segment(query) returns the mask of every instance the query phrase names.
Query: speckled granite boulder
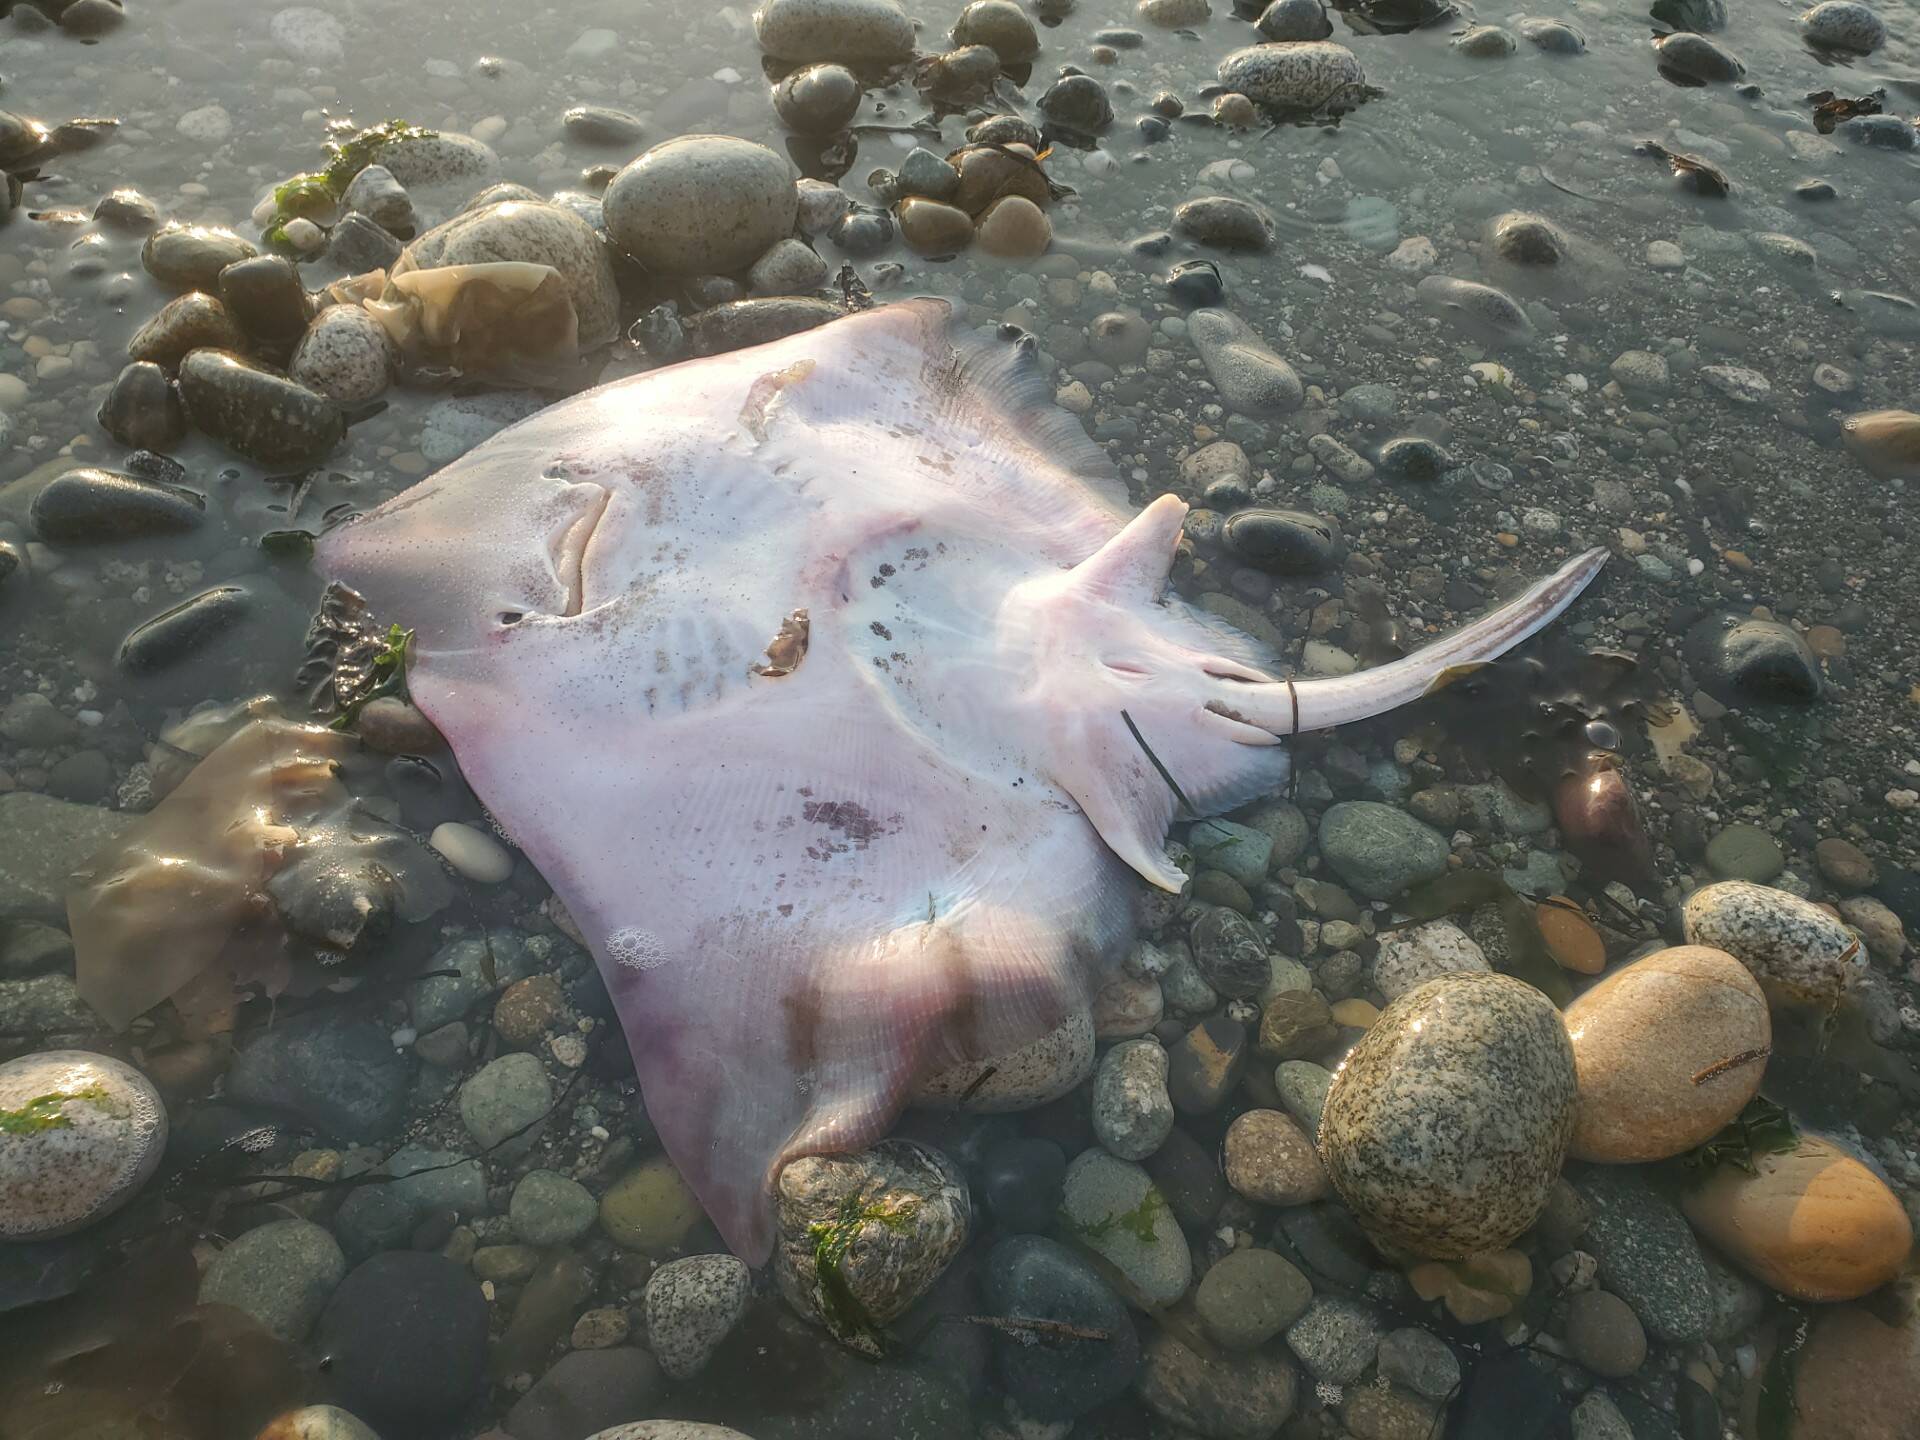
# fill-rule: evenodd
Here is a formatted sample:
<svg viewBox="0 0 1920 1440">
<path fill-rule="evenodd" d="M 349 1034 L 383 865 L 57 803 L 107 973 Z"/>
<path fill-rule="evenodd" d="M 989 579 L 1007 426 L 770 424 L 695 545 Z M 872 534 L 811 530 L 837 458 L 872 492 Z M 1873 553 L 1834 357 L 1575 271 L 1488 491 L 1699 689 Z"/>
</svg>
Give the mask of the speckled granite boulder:
<svg viewBox="0 0 1920 1440">
<path fill-rule="evenodd" d="M 1433 1259 L 1457 1259 L 1503 1247 L 1535 1222 L 1561 1169 L 1575 1121 L 1576 1082 L 1572 1050 L 1558 1013 L 1542 993 L 1517 979 L 1497 974 L 1463 973 L 1439 977 L 1394 1000 L 1349 1055 L 1330 1087 L 1318 1137 L 1319 1154 L 1335 1186 L 1361 1224 L 1382 1241 Z"/>
<path fill-rule="evenodd" d="M 938 1151 L 913 1141 L 893 1139 L 852 1155 L 804 1156 L 782 1169 L 776 1187 L 775 1275 L 784 1297 L 802 1314 L 825 1325 L 843 1343 L 878 1356 L 875 1327 L 899 1316 L 934 1283 L 968 1238 L 971 1208 L 965 1180 L 956 1166 Z"/>
<path fill-rule="evenodd" d="M 131 1199 L 158 1167 L 167 1141 L 167 1118 L 158 1093 L 142 1074 L 120 1061 L 91 1052 L 67 1050 L 26 1055 L 0 1066 L 0 1241 L 41 1240 L 74 1232 L 108 1215 Z"/>
<path fill-rule="evenodd" d="M 1365 83 L 1364 72 L 1352 51 L 1333 41 L 1300 41 L 1262 44 L 1236 50 L 1219 62 L 1217 73 L 1221 85 L 1259 102 L 1281 110 L 1313 111 L 1342 93 Z"/>
<path fill-rule="evenodd" d="M 1685 901 L 1683 922 L 1687 943 L 1722 949 L 1743 963 L 1772 997 L 1818 1006 L 1836 1005 L 1862 961 L 1859 943 L 1843 923 L 1817 906 L 1787 892 L 1747 881 L 1725 881 L 1697 888 Z"/>
<path fill-rule="evenodd" d="M 711 1254 L 684 1258 L 663 1266 L 648 1280 L 643 1299 L 648 1345 L 663 1370 L 674 1379 L 687 1380 L 699 1372 L 744 1313 L 751 1290 L 751 1273 L 745 1264 L 733 1255 Z"/>
</svg>

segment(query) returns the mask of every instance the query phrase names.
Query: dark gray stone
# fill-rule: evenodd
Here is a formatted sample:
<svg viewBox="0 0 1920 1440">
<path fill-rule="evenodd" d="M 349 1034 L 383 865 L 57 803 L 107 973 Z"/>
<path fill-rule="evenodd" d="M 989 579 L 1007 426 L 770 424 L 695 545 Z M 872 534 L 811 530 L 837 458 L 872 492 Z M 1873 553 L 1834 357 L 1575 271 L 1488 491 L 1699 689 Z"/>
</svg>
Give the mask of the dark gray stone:
<svg viewBox="0 0 1920 1440">
<path fill-rule="evenodd" d="M 266 1030 L 236 1058 L 228 1077 L 228 1095 L 235 1101 L 294 1116 L 326 1135 L 349 1141 L 374 1140 L 392 1133 L 404 1117 L 410 1068 L 407 1059 L 395 1051 L 386 1030 L 373 1022 L 340 1015 L 325 1015 L 280 1022 Z"/>
<path fill-rule="evenodd" d="M 1053 1322 L 1103 1334 L 1105 1339 L 1072 1339 L 1035 1344 L 1021 1334 L 993 1334 L 994 1364 L 1002 1385 L 1023 1413 L 1040 1421 L 1070 1420 L 1120 1395 L 1132 1381 L 1139 1359 L 1138 1337 L 1124 1305 L 1086 1259 L 1056 1242 L 1039 1236 L 1023 1235 L 1002 1240 L 988 1253 L 982 1276 L 983 1295 L 990 1313 L 1006 1320 Z"/>
</svg>

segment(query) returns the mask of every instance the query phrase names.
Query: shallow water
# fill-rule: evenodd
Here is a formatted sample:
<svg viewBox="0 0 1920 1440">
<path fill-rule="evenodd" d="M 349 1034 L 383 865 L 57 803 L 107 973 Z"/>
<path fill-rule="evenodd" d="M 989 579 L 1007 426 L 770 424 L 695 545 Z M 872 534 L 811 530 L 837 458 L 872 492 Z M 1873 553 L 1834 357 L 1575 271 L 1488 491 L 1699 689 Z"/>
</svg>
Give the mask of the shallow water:
<svg viewBox="0 0 1920 1440">
<path fill-rule="evenodd" d="M 969 323 L 1009 320 L 1035 333 L 1141 503 L 1168 488 L 1200 501 L 1181 460 L 1221 436 L 1245 448 L 1257 501 L 1337 517 L 1349 555 L 1330 575 L 1275 580 L 1204 550 L 1175 580 L 1236 620 L 1257 616 L 1312 668 L 1378 660 L 1390 616 L 1408 635 L 1447 628 L 1589 544 L 1615 552 L 1600 589 L 1535 649 L 1553 666 L 1595 647 L 1638 657 L 1637 692 L 1679 708 L 1682 740 L 1578 678 L 1552 689 L 1614 724 L 1654 845 L 1656 882 L 1593 904 L 1617 960 L 1677 928 L 1678 898 L 1693 881 L 1723 874 L 1729 827 L 1759 827 L 1782 854 L 1766 879 L 1825 900 L 1847 890 L 1815 865 L 1816 842 L 1847 838 L 1877 865 L 1876 895 L 1910 923 L 1920 855 L 1909 486 L 1872 475 L 1838 443 L 1840 414 L 1916 406 L 1920 322 L 1860 291 L 1911 297 L 1920 254 L 1920 158 L 1816 134 L 1806 92 L 1885 93 L 1889 114 L 1920 112 L 1920 5 L 1886 0 L 1887 46 L 1845 63 L 1806 48 L 1787 4 L 1741 6 L 1722 35 L 1758 90 L 1672 84 L 1657 72 L 1644 11 L 1592 2 L 1538 12 L 1582 31 L 1587 52 L 1471 59 L 1450 44 L 1465 21 L 1394 36 L 1336 30 L 1383 93 L 1332 124 L 1223 129 L 1202 121 L 1218 58 L 1260 37 L 1224 3 L 1192 31 L 1156 30 L 1117 0 L 1087 0 L 1042 38 L 1027 107 L 1062 63 L 1106 84 L 1117 119 L 1093 150 L 1056 146 L 1047 169 L 1077 193 L 1054 207 L 1055 252 L 1037 262 L 923 261 L 895 245 L 903 291 L 964 299 Z M 193 435 L 173 455 L 209 501 L 210 522 L 189 536 L 61 549 L 31 539 L 25 509 L 41 482 L 73 466 L 126 461 L 93 419 L 134 332 L 168 297 L 140 268 L 139 242 L 86 218 L 108 190 L 134 185 L 171 217 L 258 233 L 249 216 L 272 184 L 319 163 L 328 119 L 408 121 L 487 140 L 506 179 L 552 194 L 679 132 L 736 133 L 786 152 L 746 10 L 627 0 L 540 9 L 481 0 L 446 11 L 361 0 L 334 7 L 340 55 L 313 64 L 273 37 L 270 9 L 229 0 L 130 0 L 126 22 L 96 43 L 0 20 L 0 106 L 53 124 L 88 115 L 119 120 L 105 143 L 52 161 L 0 235 L 0 523 L 27 563 L 0 581 L 0 707 L 35 690 L 71 721 L 54 740 L 0 738 L 0 791 L 47 791 L 83 805 L 139 808 L 148 744 L 187 706 L 291 689 L 320 582 L 259 541 L 392 496 L 451 456 L 445 392 L 399 387 L 313 472 L 274 473 Z M 697 1382 L 656 1385 L 615 1418 L 715 1417 L 754 1435 L 1007 1435 L 1003 1380 L 986 1366 L 987 1326 L 951 1322 L 977 1310 L 978 1245 L 904 1324 L 898 1355 L 878 1369 L 826 1345 L 764 1283 L 743 1326 Z M 525 864 L 504 888 L 466 887 L 455 907 L 392 942 L 391 975 L 446 962 L 441 946 L 498 926 L 539 937 L 525 973 L 557 971 L 596 1048 L 584 1069 L 549 1063 L 560 1105 L 538 1161 L 602 1189 L 654 1146 L 587 963 L 537 908 L 547 891 Z M 1906 1061 L 1920 1023 L 1902 949 L 1881 945 L 1846 1040 L 1775 1063 L 1767 1089 L 1805 1124 L 1864 1147 L 1911 1210 L 1918 1191 Z M 650 1263 L 595 1228 L 537 1258 L 497 1255 L 486 1315 L 503 1361 L 442 1429 L 483 1434 L 550 1365 L 584 1311 L 626 1335 Z M 1474 703 L 1303 747 L 1302 807 L 1486 779 L 1534 727 L 1522 681 Z M 226 1052 L 214 1042 L 166 1085 L 177 1139 L 163 1209 L 140 1220 L 209 1253 L 261 1218 L 231 1210 L 223 1143 L 254 1134 L 271 1109 L 218 1088 Z M 1224 413 L 1159 278 L 1179 259 L 1217 262 L 1230 307 L 1297 368 L 1310 390 L 1301 412 L 1260 422 Z M 1624 1390 L 1638 1435 L 1709 1433 L 1678 1375 L 1715 1380 L 1731 1433 L 1754 1435 L 1752 1372 L 1786 1322 L 1772 1309 L 1707 1341 L 1661 1342 Z M 1722 704 L 1682 639 L 1701 615 L 1760 609 L 1809 633 L 1827 682 L 1816 705 Z M 415 1018 L 376 966 L 359 997 L 404 1058 L 405 1122 L 336 1147 L 340 1175 L 385 1165 L 398 1143 L 469 1152 L 451 1089 L 492 1051 L 414 1073 Z M 1388 255 L 1424 235 L 1438 273 L 1499 285 L 1526 304 L 1536 338 L 1504 345 L 1448 327 Z M 130 675 L 114 656 L 132 625 L 211 586 L 245 589 L 248 612 L 218 643 L 150 675 Z M 387 1249 L 510 1246 L 508 1198 L 529 1161 L 499 1157 L 475 1193 L 425 1204 Z M 1387 907 L 1313 901 L 1323 859 L 1311 848 L 1281 877 L 1287 913 L 1254 895 L 1270 946 L 1321 973 L 1323 924 L 1387 926 Z M 1276 239 L 1262 255 L 1132 245 L 1201 194 L 1234 194 L 1267 207 Z M 1402 433 L 1439 439 L 1463 465 L 1439 484 L 1335 480 L 1307 444 L 1325 432 L 1362 451 Z M 1554 832 L 1461 817 L 1468 866 L 1566 880 Z M 1561 227 L 1571 253 L 1546 271 L 1501 260 L 1487 222 L 1518 209 Z M 1111 310 L 1138 310 L 1155 328 L 1145 360 L 1113 370 L 1090 360 L 1087 324 Z M 563 138 L 560 115 L 574 104 L 614 105 L 647 121 L 638 145 L 588 147 Z M 317 1339 L 261 1363 L 258 1395 L 319 1399 L 328 1383 Z M 1334 1383 L 1303 1378 L 1292 1434 L 1364 1432 Z M 907 1129 L 973 1163 L 1013 1122 L 914 1118 Z M 178 1367 L 146 1355 L 179 1434 L 251 1434 L 182 1399 Z M 1127 1395 L 1079 1422 L 1077 1435 L 1168 1434 L 1166 1415 Z M 1215 1228 L 1189 1226 L 1197 1261 L 1270 1227 L 1270 1215 L 1230 1199 Z M 1732 179 L 1723 199 L 1682 190 L 1642 140 L 1705 159 Z M 1387 1329 L 1433 1318 L 1378 1261 L 1360 1261 Z M 854 195 L 916 140 L 867 128 L 843 184 Z M 909 85 L 869 93 L 860 123 L 895 126 L 925 113 Z M 1630 350 L 1664 355 L 1664 383 L 1622 393 L 1609 368 Z M 335 1148 L 296 1125 L 268 1136 L 274 1166 Z M 1162 90 L 1183 97 L 1189 117 L 1151 140 L 1135 124 Z M 1029 1132 L 1086 1145 L 1084 1119 L 1067 1103 L 1028 1123 Z M 957 7 L 912 0 L 923 52 L 939 50 Z M 1725 394 L 1711 367 L 1757 371 L 1765 393 Z M 1137 24 L 1142 43 L 1096 58 L 1095 32 Z M 601 378 L 645 369 L 644 353 L 621 342 Z M 184 1311 L 194 1285 L 176 1273 L 154 1293 Z M 111 1273 L 95 1287 L 111 1308 L 137 1281 Z M 32 1023 L 0 1042 L 23 1054 L 47 1037 Z M 334 1223 L 343 1197 L 326 1192 L 302 1212 Z M 1227 1117 L 1210 1112 L 1190 1126 L 1210 1149 Z M 1793 188 L 1817 176 L 1839 193 L 1812 203 Z M 339 277 L 323 260 L 306 268 L 311 289 Z M 127 1042 L 93 1030 L 81 1040 L 128 1054 Z M 464 199 L 420 195 L 432 219 Z M 1565 1404 L 1594 1377 L 1569 1366 Z M 463 1240 L 429 1230 L 449 1210 Z M 32 1435 L 79 1434 L 69 1416 Z"/>
</svg>

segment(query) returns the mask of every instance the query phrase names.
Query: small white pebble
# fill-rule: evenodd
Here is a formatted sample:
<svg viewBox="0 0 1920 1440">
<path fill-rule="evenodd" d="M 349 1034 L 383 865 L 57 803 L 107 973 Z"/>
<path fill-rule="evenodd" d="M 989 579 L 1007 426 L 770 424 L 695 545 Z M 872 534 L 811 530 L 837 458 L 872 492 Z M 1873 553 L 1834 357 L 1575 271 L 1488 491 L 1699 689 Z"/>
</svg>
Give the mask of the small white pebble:
<svg viewBox="0 0 1920 1440">
<path fill-rule="evenodd" d="M 1886 803 L 1895 810 L 1901 812 L 1911 811 L 1920 805 L 1920 792 L 1913 789 L 1895 789 L 1887 792 L 1885 796 Z"/>
<path fill-rule="evenodd" d="M 610 1133 L 604 1126 L 596 1124 L 589 1129 L 588 1133 L 594 1140 L 605 1143 L 611 1138 Z"/>
<path fill-rule="evenodd" d="M 286 222 L 282 228 L 282 232 L 288 242 L 301 254 L 311 254 L 316 252 L 325 244 L 326 236 L 316 223 L 304 217 L 297 217 Z"/>
<path fill-rule="evenodd" d="M 408 1047 L 415 1043 L 418 1037 L 418 1031 L 413 1026 L 397 1028 L 390 1036 L 391 1043 L 398 1049 Z"/>
<path fill-rule="evenodd" d="M 468 825 L 457 822 L 446 822 L 435 828 L 429 838 L 429 845 L 467 879 L 483 884 L 500 884 L 510 877 L 513 866 L 513 854 L 492 837 Z"/>
</svg>

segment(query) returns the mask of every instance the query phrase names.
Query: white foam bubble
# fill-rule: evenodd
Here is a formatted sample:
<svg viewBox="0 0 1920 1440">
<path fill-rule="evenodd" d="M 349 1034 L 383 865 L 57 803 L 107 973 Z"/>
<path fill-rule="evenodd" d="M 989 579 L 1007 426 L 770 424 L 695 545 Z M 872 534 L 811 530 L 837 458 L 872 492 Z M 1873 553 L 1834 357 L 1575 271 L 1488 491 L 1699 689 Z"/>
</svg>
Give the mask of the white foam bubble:
<svg viewBox="0 0 1920 1440">
<path fill-rule="evenodd" d="M 608 953 L 615 963 L 625 968 L 641 971 L 650 971 L 663 965 L 669 957 L 661 941 L 653 934 L 637 927 L 626 927 L 614 931 L 608 936 L 607 945 Z"/>
</svg>

